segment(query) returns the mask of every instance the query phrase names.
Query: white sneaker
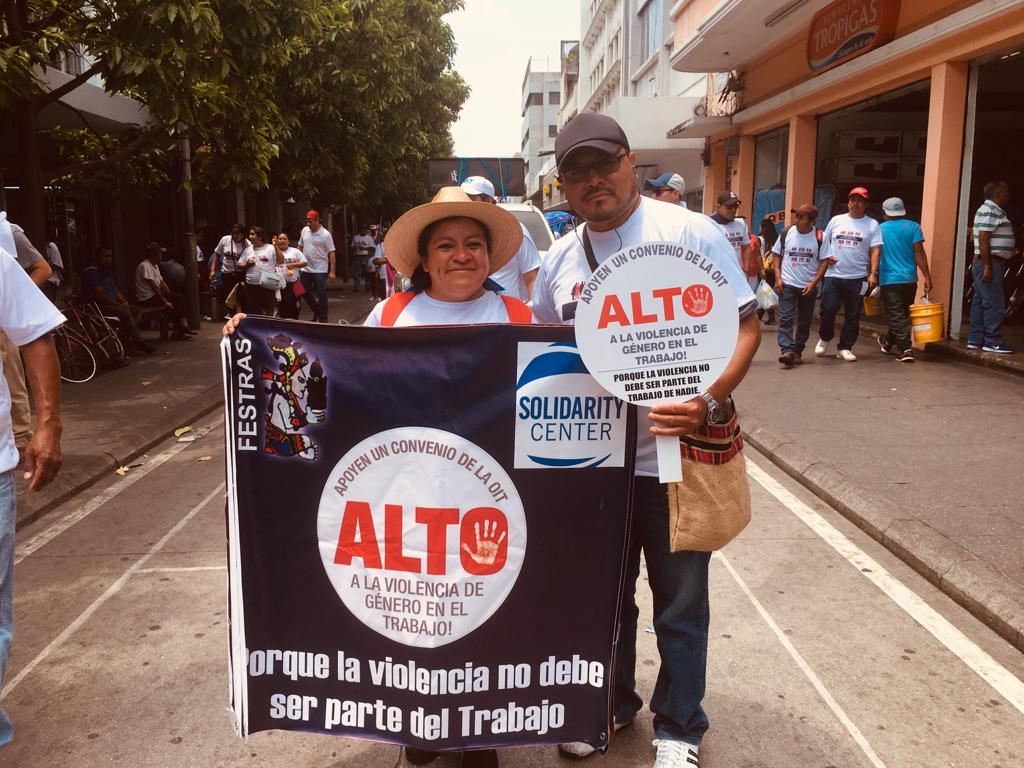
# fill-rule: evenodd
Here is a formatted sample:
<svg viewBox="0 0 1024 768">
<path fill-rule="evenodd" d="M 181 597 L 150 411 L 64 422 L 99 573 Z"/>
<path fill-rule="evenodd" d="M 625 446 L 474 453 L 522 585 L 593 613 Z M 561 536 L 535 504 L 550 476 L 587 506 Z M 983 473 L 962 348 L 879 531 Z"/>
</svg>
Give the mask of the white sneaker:
<svg viewBox="0 0 1024 768">
<path fill-rule="evenodd" d="M 573 759 L 582 759 L 595 754 L 598 750 L 594 747 L 584 742 L 566 742 L 557 744 L 558 751 L 564 756 Z M 624 721 L 615 720 L 615 730 L 619 731 L 630 725 L 635 720 L 635 715 Z"/>
<path fill-rule="evenodd" d="M 819 357 L 823 356 L 827 353 L 829 342 L 819 339 L 816 345 L 814 350 L 814 354 Z"/>
<path fill-rule="evenodd" d="M 657 755 L 654 768 L 699 768 L 698 747 L 687 742 L 656 739 L 652 743 L 657 749 Z"/>
<path fill-rule="evenodd" d="M 850 350 L 843 349 L 836 352 L 836 356 L 837 358 L 847 362 L 854 362 L 858 360 L 854 353 Z"/>
</svg>

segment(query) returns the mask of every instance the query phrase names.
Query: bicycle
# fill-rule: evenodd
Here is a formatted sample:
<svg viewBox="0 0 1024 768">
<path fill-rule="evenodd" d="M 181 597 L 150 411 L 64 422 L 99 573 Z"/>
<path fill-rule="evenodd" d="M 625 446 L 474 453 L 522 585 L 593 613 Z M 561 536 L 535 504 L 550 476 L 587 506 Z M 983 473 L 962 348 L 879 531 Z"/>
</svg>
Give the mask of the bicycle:
<svg viewBox="0 0 1024 768">
<path fill-rule="evenodd" d="M 79 335 L 75 330 L 64 323 L 53 331 L 53 339 L 59 362 L 61 379 L 70 383 L 83 383 L 92 379 L 97 372 L 98 364 L 88 342 Z"/>
<path fill-rule="evenodd" d="M 124 346 L 117 332 L 95 302 L 86 302 L 80 303 L 72 302 L 62 311 L 68 319 L 68 323 L 80 337 L 94 350 L 98 350 L 108 361 L 115 363 L 123 362 L 126 357 Z"/>
</svg>

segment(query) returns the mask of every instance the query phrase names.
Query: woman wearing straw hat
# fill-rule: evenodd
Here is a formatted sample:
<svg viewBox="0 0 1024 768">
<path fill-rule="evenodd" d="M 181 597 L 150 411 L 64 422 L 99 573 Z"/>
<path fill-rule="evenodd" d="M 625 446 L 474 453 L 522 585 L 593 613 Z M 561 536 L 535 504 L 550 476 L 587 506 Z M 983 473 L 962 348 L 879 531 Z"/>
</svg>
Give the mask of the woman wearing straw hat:
<svg viewBox="0 0 1024 768">
<path fill-rule="evenodd" d="M 531 314 L 524 303 L 512 297 L 497 295 L 500 287 L 488 278 L 515 256 L 522 242 L 522 230 L 514 216 L 500 207 L 473 201 L 458 187 L 441 188 L 431 202 L 409 210 L 394 223 L 384 241 L 384 254 L 398 272 L 412 280 L 412 288 L 377 305 L 365 321 L 366 326 L 398 326 L 488 323 L 531 323 Z"/>
<path fill-rule="evenodd" d="M 498 206 L 472 200 L 458 187 L 441 188 L 431 202 L 409 210 L 390 228 L 384 242 L 386 256 L 397 271 L 411 279 L 413 287 L 376 305 L 364 324 L 379 327 L 489 323 L 531 324 L 533 316 L 526 305 L 517 298 L 497 295 L 499 287 L 487 277 L 517 255 L 523 238 L 522 229 L 513 215 Z M 494 749 L 487 749 L 464 753 L 461 768 L 497 768 L 498 760 Z M 426 765 L 439 757 L 440 753 L 405 747 L 405 758 L 414 765 Z M 237 313 L 224 327 L 224 335 L 230 335 L 245 316 Z"/>
</svg>

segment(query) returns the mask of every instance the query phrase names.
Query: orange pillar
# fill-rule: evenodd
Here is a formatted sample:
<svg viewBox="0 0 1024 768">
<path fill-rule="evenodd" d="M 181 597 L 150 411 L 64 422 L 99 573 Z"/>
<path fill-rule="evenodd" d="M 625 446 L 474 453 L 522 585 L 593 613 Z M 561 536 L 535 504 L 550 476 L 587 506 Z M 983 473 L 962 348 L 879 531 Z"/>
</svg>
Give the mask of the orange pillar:
<svg viewBox="0 0 1024 768">
<path fill-rule="evenodd" d="M 724 142 L 710 144 L 710 155 L 711 165 L 705 169 L 705 179 L 703 201 L 704 214 L 711 215 L 718 209 L 715 202 L 718 195 L 726 189 L 726 160 Z"/>
<path fill-rule="evenodd" d="M 966 110 L 969 68 L 967 62 L 946 62 L 932 67 L 921 221 L 933 284 L 933 297 L 944 303 L 948 322 L 951 297 L 954 293 L 952 284 L 955 258 L 956 229 Z"/>
<path fill-rule="evenodd" d="M 817 122 L 814 116 L 795 116 L 790 119 L 789 128 L 785 207 L 787 212 L 803 203 L 813 203 L 817 140 Z M 820 213 L 818 226 L 825 226 L 830 212 L 825 211 Z"/>
<path fill-rule="evenodd" d="M 735 164 L 734 176 L 732 180 L 731 188 L 740 199 L 741 204 L 738 214 L 745 217 L 750 230 L 756 234 L 759 229 L 759 222 L 752 221 L 755 163 L 755 137 L 744 135 L 739 138 L 739 155 Z"/>
</svg>

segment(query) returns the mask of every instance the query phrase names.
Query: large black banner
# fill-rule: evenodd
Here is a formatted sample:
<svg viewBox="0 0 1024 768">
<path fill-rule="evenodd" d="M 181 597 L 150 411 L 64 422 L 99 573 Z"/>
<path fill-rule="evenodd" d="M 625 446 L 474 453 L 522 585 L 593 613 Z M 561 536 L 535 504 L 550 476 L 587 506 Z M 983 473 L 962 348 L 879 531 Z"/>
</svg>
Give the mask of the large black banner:
<svg viewBox="0 0 1024 768">
<path fill-rule="evenodd" d="M 223 346 L 226 390 L 232 706 L 241 735 L 271 729 L 312 731 L 405 744 L 433 750 L 582 740 L 603 747 L 610 736 L 611 671 L 631 484 L 635 424 L 627 406 L 601 389 L 587 373 L 575 346 L 572 329 L 546 326 L 488 326 L 373 329 L 248 318 Z"/>
</svg>

